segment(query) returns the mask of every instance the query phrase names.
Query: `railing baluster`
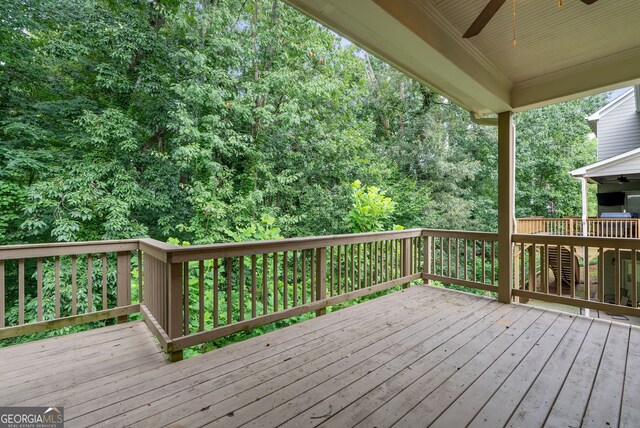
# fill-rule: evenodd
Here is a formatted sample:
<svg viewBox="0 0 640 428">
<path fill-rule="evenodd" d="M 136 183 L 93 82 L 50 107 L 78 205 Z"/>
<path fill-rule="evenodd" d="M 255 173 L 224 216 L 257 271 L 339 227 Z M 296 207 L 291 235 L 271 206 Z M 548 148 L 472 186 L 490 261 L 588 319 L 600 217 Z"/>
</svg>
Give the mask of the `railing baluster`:
<svg viewBox="0 0 640 428">
<path fill-rule="evenodd" d="M 544 286 L 544 292 L 545 294 L 549 294 L 549 273 L 550 265 L 549 260 L 550 262 L 549 251 L 549 246 L 545 243 L 544 250 L 544 258 L 545 262 L 544 267 L 544 275 L 545 279 Z"/>
<path fill-rule="evenodd" d="M 37 258 L 37 317 L 38 321 L 43 321 L 43 279 L 42 262 L 42 258 Z"/>
<path fill-rule="evenodd" d="M 570 247 L 570 296 L 571 298 L 575 298 L 575 274 L 577 266 L 575 264 L 575 258 L 576 260 L 575 252 L 575 248 L 572 244 Z"/>
<path fill-rule="evenodd" d="M 225 261 L 225 268 L 227 280 L 227 325 L 233 323 L 233 284 L 231 276 L 233 270 L 233 266 L 231 257 L 227 257 Z"/>
<path fill-rule="evenodd" d="M 416 239 L 415 246 L 415 268 L 413 274 L 418 273 L 422 271 L 422 266 L 423 260 L 421 256 L 422 250 L 421 244 L 422 245 L 421 237 L 417 237 Z"/>
<path fill-rule="evenodd" d="M 632 287 L 631 294 L 631 307 L 635 309 L 638 305 L 638 301 L 637 278 L 637 252 L 634 248 L 632 251 L 632 260 L 631 287 Z"/>
<path fill-rule="evenodd" d="M 283 255 L 283 308 L 285 311 L 288 307 L 288 252 L 284 250 Z"/>
<path fill-rule="evenodd" d="M 447 238 L 447 275 L 448 277 L 452 277 L 451 266 L 451 255 L 452 257 L 451 250 L 451 237 Z"/>
<path fill-rule="evenodd" d="M 311 274 L 317 277 L 316 284 L 316 289 L 312 290 L 312 294 L 316 294 L 315 299 L 321 301 L 326 299 L 326 248 L 322 247 L 315 250 L 316 262 L 316 268 L 315 275 Z M 321 308 L 315 312 L 317 316 L 321 316 L 325 314 L 327 309 Z"/>
<path fill-rule="evenodd" d="M 440 253 L 440 276 L 445 276 L 444 271 L 444 237 L 440 237 L 439 241 Z"/>
<path fill-rule="evenodd" d="M 199 297 L 199 331 L 203 331 L 205 328 L 205 265 L 204 260 L 199 260 L 198 265 L 198 275 Z M 190 322 L 188 314 L 189 306 L 188 301 L 189 303 L 188 295 L 186 293 L 184 297 L 185 303 L 185 310 L 187 315 L 185 317 L 185 330 L 188 330 Z M 188 293 L 189 289 L 189 285 L 185 286 L 185 291 Z M 188 269 L 188 263 L 185 267 L 185 269 Z M 188 274 L 186 277 L 188 283 Z"/>
<path fill-rule="evenodd" d="M 189 286 L 190 288 L 189 279 L 189 262 L 184 262 L 182 268 L 182 282 L 183 292 L 182 290 L 183 298 L 183 334 L 187 335 L 190 334 L 190 293 Z M 201 313 L 199 317 L 202 317 Z"/>
<path fill-rule="evenodd" d="M 402 277 L 402 264 L 404 263 L 402 259 L 402 249 L 405 244 L 403 242 L 396 239 L 395 241 L 395 248 L 393 253 L 395 256 L 396 261 L 395 265 L 395 271 L 391 279 L 394 279 Z M 413 248 L 411 245 L 411 240 L 407 240 L 407 261 L 409 268 L 407 271 L 408 276 L 411 269 L 411 265 L 412 255 L 411 255 Z"/>
<path fill-rule="evenodd" d="M 602 247 L 600 246 L 598 256 L 598 297 L 600 302 L 604 302 L 604 252 Z"/>
<path fill-rule="evenodd" d="M 362 280 L 361 272 L 362 272 L 361 264 L 362 260 L 361 256 L 361 245 L 359 242 L 357 245 L 357 289 L 359 289 L 363 288 L 361 280 Z"/>
<path fill-rule="evenodd" d="M 484 284 L 486 284 L 486 265 L 485 267 L 486 259 L 486 241 L 482 240 L 482 252 L 481 256 L 482 276 L 482 281 L 480 281 Z"/>
<path fill-rule="evenodd" d="M 354 252 L 355 252 L 353 243 L 352 245 L 351 243 L 350 250 L 350 262 L 351 268 L 350 266 L 351 272 L 351 278 L 350 276 L 351 282 L 351 291 L 355 291 L 355 277 Z"/>
<path fill-rule="evenodd" d="M 18 302 L 19 300 L 18 309 L 18 324 L 20 325 L 24 324 L 25 297 L 25 278 L 24 280 L 25 272 L 25 259 L 19 259 L 18 264 Z"/>
<path fill-rule="evenodd" d="M 108 305 L 108 300 L 107 277 L 108 270 L 107 261 L 107 254 L 103 253 L 101 258 L 102 270 L 102 309 L 107 311 Z M 138 269 L 140 269 L 141 264 L 139 259 Z M 140 278 L 138 275 L 138 283 L 140 286 Z M 140 293 L 139 298 L 140 300 Z"/>
<path fill-rule="evenodd" d="M 350 292 L 350 281 L 351 277 L 350 272 L 350 263 L 352 263 L 353 253 L 352 254 L 353 248 L 351 244 L 351 259 L 349 256 L 349 245 L 345 245 L 344 250 L 345 264 L 344 269 L 344 289 L 345 293 Z"/>
<path fill-rule="evenodd" d="M 430 270 L 429 273 L 434 274 L 437 272 L 436 267 L 436 248 L 435 244 L 436 238 L 431 236 L 428 236 L 426 240 L 431 241 L 431 251 L 429 255 L 430 255 L 432 265 Z"/>
<path fill-rule="evenodd" d="M 521 269 L 520 276 L 520 289 L 525 289 L 525 283 L 526 285 L 525 277 L 526 279 L 525 268 L 525 244 L 521 242 L 520 247 L 520 271 Z"/>
<path fill-rule="evenodd" d="M 460 278 L 459 271 L 459 240 L 457 237 L 455 240 L 455 278 L 459 279 Z"/>
<path fill-rule="evenodd" d="M 616 305 L 620 305 L 621 295 L 620 287 L 621 285 L 620 276 L 620 272 L 622 265 L 620 258 L 620 249 L 615 247 L 614 254 L 614 297 Z"/>
<path fill-rule="evenodd" d="M 391 272 L 393 268 L 393 252 L 392 248 L 393 244 L 392 241 L 384 241 L 384 282 L 388 282 L 391 277 Z"/>
<path fill-rule="evenodd" d="M 137 250 L 138 270 L 138 303 L 144 302 L 144 296 L 143 292 L 144 288 L 143 285 L 144 273 L 144 269 L 143 254 L 142 250 Z"/>
<path fill-rule="evenodd" d="M 87 313 L 91 313 L 93 309 L 93 295 L 92 291 L 93 285 L 93 258 L 91 254 L 88 254 L 87 257 Z"/>
<path fill-rule="evenodd" d="M 589 263 L 589 247 L 585 245 L 583 250 L 584 256 L 584 284 L 585 292 L 584 299 L 588 301 L 590 300 L 590 286 Z"/>
<path fill-rule="evenodd" d="M 468 241 L 465 237 L 465 239 L 463 239 L 464 253 L 464 260 L 463 279 L 466 280 L 468 279 Z M 427 247 L 425 245 L 425 253 Z"/>
<path fill-rule="evenodd" d="M 375 273 L 374 271 L 375 282 L 377 285 L 380 281 L 379 270 L 379 252 L 380 242 L 376 241 L 375 246 Z"/>
<path fill-rule="evenodd" d="M 239 316 L 239 320 L 242 321 L 245 319 L 245 270 L 244 263 L 245 265 L 245 260 L 244 256 L 240 256 L 239 261 L 239 305 L 240 311 Z"/>
<path fill-rule="evenodd" d="M 496 253 L 495 248 L 495 241 L 491 241 L 491 280 L 490 284 L 495 286 L 495 276 L 496 278 L 495 271 L 495 263 L 496 259 L 495 254 Z"/>
<path fill-rule="evenodd" d="M 315 287 L 315 279 L 314 270 L 315 262 L 314 264 L 315 258 L 315 249 L 311 249 L 309 250 L 310 256 L 309 268 L 310 284 L 310 302 L 314 302 L 316 298 Z"/>
<path fill-rule="evenodd" d="M 273 294 L 274 292 L 273 301 L 273 312 L 278 312 L 279 308 L 279 300 L 278 302 L 279 288 L 278 283 L 279 277 L 278 254 L 279 253 L 275 252 L 273 254 Z"/>
<path fill-rule="evenodd" d="M 563 262 L 562 257 L 562 248 L 559 243 L 556 247 L 557 255 L 556 278 L 556 294 L 560 297 L 562 294 L 562 266 Z"/>
<path fill-rule="evenodd" d="M 330 281 L 329 285 L 330 291 L 330 296 L 333 297 L 334 293 L 334 248 L 332 245 L 330 248 L 330 257 L 329 262 L 330 274 Z"/>
<path fill-rule="evenodd" d="M 219 325 L 219 261 L 216 257 L 213 261 L 213 301 L 214 309 L 213 307 L 214 328 L 217 328 Z M 254 255 L 252 259 L 252 273 L 253 277 L 252 290 L 252 297 L 253 301 L 252 310 L 252 316 L 255 317 L 256 315 L 256 260 Z"/>
<path fill-rule="evenodd" d="M 368 285 L 371 286 L 375 285 L 374 284 L 373 279 L 373 244 L 371 241 L 369 244 L 368 258 L 367 261 L 368 261 L 369 281 Z"/>
<path fill-rule="evenodd" d="M 472 267 L 473 273 L 472 271 L 473 281 L 476 282 L 477 280 L 477 242 L 474 238 L 472 241 L 473 246 L 472 247 L 473 252 L 472 253 Z"/>
<path fill-rule="evenodd" d="M 72 315 L 77 315 L 77 258 L 75 254 L 71 258 L 72 272 L 72 304 L 71 302 Z M 57 312 L 56 318 L 61 315 Z"/>
<path fill-rule="evenodd" d="M 391 240 L 389 241 L 390 249 L 390 270 L 389 268 L 390 274 L 389 279 L 395 279 L 396 277 L 396 264 L 397 260 L 396 255 L 396 240 Z"/>
<path fill-rule="evenodd" d="M 338 282 L 336 292 L 336 294 L 340 295 L 340 285 L 342 281 L 342 245 L 338 245 L 338 259 L 337 263 L 338 275 Z"/>
<path fill-rule="evenodd" d="M 55 288 L 54 293 L 55 301 L 54 305 L 55 317 L 60 318 L 61 295 L 60 294 L 60 257 L 56 255 L 54 265 L 55 263 L 54 272 L 54 286 Z M 72 276 L 75 283 L 75 269 L 72 269 Z M 76 307 L 72 304 L 72 310 Z M 72 295 L 72 299 L 75 300 Z"/>
<path fill-rule="evenodd" d="M 262 297 L 263 315 L 268 315 L 268 253 L 264 253 L 262 256 Z"/>
<path fill-rule="evenodd" d="M 412 270 L 410 273 L 412 274 L 418 270 L 418 250 L 417 252 L 418 247 L 417 242 L 419 238 L 412 238 L 410 242 L 411 242 L 412 248 Z M 456 272 L 457 270 L 458 269 L 456 265 Z"/>
<path fill-rule="evenodd" d="M 383 283 L 384 281 L 384 241 L 380 241 L 379 244 L 379 253 L 378 264 L 379 262 L 378 271 L 379 275 L 378 279 L 378 283 Z"/>
<path fill-rule="evenodd" d="M 298 251 L 294 249 L 293 254 L 293 276 L 292 280 L 293 284 L 293 307 L 299 306 L 298 305 L 298 259 L 297 255 Z"/>
<path fill-rule="evenodd" d="M 306 250 L 302 250 L 301 253 L 302 272 L 301 285 L 302 304 L 306 304 Z"/>
<path fill-rule="evenodd" d="M 387 243 L 387 253 L 386 268 L 385 270 L 387 274 L 386 278 L 386 282 L 392 279 L 393 264 L 393 245 L 392 241 L 386 241 Z"/>
</svg>

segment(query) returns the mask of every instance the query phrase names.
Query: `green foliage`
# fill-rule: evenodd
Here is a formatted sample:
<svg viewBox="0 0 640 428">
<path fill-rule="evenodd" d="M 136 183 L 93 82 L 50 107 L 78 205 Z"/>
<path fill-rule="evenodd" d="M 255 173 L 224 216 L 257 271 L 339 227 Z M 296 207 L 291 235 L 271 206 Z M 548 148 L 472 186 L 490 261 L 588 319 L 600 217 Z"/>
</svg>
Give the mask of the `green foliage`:
<svg viewBox="0 0 640 428">
<path fill-rule="evenodd" d="M 516 115 L 517 142 L 516 163 L 516 213 L 517 217 L 538 216 L 552 217 L 581 216 L 581 197 L 580 182 L 569 175 L 569 171 L 596 162 L 596 140 L 589 137 L 591 131 L 585 117 L 605 104 L 605 97 L 601 95 L 554 105 Z M 595 201 L 595 197 L 590 197 L 591 201 Z"/>
<path fill-rule="evenodd" d="M 354 233 L 381 231 L 387 227 L 395 209 L 395 203 L 389 197 L 385 196 L 385 192 L 375 186 L 362 187 L 360 180 L 356 180 L 352 185 L 352 206 L 348 214 L 348 221 L 351 229 Z"/>
<path fill-rule="evenodd" d="M 346 42 L 279 0 L 160 1 L 60 0 L 3 0 L 0 4 L 0 244 L 109 239 L 149 236 L 183 245 L 381 230 L 420 227 L 495 230 L 497 225 L 497 150 L 495 129 L 470 124 L 467 113 L 423 85 Z M 517 114 L 517 216 L 541 215 L 548 216 L 576 215 L 580 210 L 580 188 L 567 172 L 594 161 L 595 151 L 584 117 L 604 104 L 602 95 Z M 63 311 L 69 308 L 68 290 L 64 290 Z M 45 278 L 45 292 L 50 293 L 50 278 Z M 8 304 L 9 317 L 15 317 L 15 308 Z M 7 284 L 16 279 L 8 268 Z M 16 301 L 10 288 L 7 303 Z M 207 291 L 213 290 L 207 275 Z"/>
</svg>

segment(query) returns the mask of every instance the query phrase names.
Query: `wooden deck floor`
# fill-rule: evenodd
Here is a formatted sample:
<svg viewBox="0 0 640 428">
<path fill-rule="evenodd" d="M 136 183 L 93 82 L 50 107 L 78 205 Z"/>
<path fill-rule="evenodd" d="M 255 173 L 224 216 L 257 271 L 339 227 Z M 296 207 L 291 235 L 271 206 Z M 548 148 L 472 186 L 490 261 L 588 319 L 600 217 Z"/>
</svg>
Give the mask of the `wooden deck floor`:
<svg viewBox="0 0 640 428">
<path fill-rule="evenodd" d="M 421 285 L 175 364 L 166 363 L 143 323 L 136 322 L 0 350 L 0 404 L 5 405 L 64 405 L 67 426 L 209 426 L 366 427 L 553 426 L 638 426 L 640 422 L 640 328 L 526 306 L 501 304 L 489 299 Z"/>
</svg>

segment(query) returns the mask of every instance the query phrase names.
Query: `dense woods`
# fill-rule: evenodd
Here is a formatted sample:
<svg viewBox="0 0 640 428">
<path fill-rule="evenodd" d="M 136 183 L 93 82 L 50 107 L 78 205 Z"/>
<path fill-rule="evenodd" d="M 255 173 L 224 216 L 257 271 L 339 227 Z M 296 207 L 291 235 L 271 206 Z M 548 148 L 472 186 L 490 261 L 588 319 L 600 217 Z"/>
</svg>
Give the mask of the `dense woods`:
<svg viewBox="0 0 640 428">
<path fill-rule="evenodd" d="M 330 32 L 278 0 L 121 1 L 117 0 L 4 0 L 0 5 L 0 238 L 1 244 L 104 239 L 142 236 L 200 243 L 339 233 L 400 227 L 437 227 L 491 230 L 496 227 L 496 130 L 470 123 L 468 114 L 434 92 Z M 579 185 L 567 172 L 595 160 L 595 144 L 583 117 L 603 104 L 603 95 L 557 105 L 517 115 L 517 215 L 563 216 L 579 214 Z"/>
</svg>

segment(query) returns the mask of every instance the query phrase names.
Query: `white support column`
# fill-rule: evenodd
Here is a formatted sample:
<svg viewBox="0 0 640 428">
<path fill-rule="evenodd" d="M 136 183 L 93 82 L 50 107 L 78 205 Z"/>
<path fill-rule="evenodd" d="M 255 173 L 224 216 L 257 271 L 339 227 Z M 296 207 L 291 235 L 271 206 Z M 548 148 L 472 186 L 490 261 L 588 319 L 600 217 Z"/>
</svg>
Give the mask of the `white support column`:
<svg viewBox="0 0 640 428">
<path fill-rule="evenodd" d="M 588 236 L 587 224 L 588 212 L 588 202 L 587 179 L 584 177 L 581 178 L 582 190 L 582 236 Z"/>
<path fill-rule="evenodd" d="M 510 304 L 513 279 L 512 235 L 514 230 L 515 209 L 514 205 L 515 177 L 515 135 L 513 123 L 513 114 L 511 110 L 498 114 L 498 249 L 498 264 L 499 268 L 498 281 L 498 301 Z"/>
</svg>

